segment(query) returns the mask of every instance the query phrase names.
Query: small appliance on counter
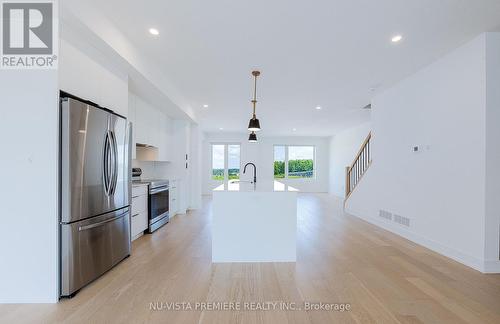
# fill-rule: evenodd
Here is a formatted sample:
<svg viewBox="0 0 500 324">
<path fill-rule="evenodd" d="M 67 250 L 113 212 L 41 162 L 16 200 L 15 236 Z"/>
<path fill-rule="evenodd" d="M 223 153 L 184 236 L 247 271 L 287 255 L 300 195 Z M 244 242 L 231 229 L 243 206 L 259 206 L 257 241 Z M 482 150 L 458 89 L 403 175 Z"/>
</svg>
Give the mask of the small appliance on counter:
<svg viewBox="0 0 500 324">
<path fill-rule="evenodd" d="M 142 170 L 139 168 L 132 168 L 132 180 L 135 181 L 140 181 L 140 177 L 142 174 Z"/>
<path fill-rule="evenodd" d="M 148 228 L 145 233 L 152 233 L 164 225 L 169 222 L 169 181 L 164 179 L 141 179 L 142 171 L 140 168 L 132 168 L 132 183 L 141 183 L 148 184 L 149 191 L 148 192 Z"/>
</svg>

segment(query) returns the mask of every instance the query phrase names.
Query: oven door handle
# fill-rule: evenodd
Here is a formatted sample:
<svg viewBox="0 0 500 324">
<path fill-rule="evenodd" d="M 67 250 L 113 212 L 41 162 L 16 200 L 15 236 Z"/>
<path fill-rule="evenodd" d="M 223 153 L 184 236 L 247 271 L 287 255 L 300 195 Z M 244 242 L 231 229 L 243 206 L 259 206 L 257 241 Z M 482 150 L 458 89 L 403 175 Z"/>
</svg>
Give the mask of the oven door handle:
<svg viewBox="0 0 500 324">
<path fill-rule="evenodd" d="M 149 191 L 149 194 L 154 194 L 166 191 L 170 190 L 169 189 L 168 187 L 163 187 L 165 188 L 160 188 L 154 189 Z"/>
</svg>

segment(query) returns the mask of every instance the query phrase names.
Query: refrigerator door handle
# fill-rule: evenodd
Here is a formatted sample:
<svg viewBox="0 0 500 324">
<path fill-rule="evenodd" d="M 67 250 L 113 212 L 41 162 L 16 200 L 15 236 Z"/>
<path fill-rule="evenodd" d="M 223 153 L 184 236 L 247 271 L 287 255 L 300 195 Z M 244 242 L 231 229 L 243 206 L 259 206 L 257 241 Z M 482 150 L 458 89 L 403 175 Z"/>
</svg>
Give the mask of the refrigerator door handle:
<svg viewBox="0 0 500 324">
<path fill-rule="evenodd" d="M 117 220 L 121 218 L 129 213 L 128 208 L 127 211 L 126 211 L 121 214 L 117 216 L 100 222 L 88 225 L 78 227 L 78 231 L 82 231 L 102 226 L 110 222 Z"/>
<path fill-rule="evenodd" d="M 112 159 L 111 154 L 111 144 L 110 133 L 109 129 L 106 133 L 105 137 L 104 150 L 103 172 L 103 180 L 105 192 L 106 195 L 109 196 L 111 195 L 111 173 L 110 160 Z"/>
<path fill-rule="evenodd" d="M 118 175 L 118 153 L 116 137 L 114 132 L 110 130 L 110 138 L 112 153 L 112 172 L 110 194 L 114 194 L 116 188 Z"/>
<path fill-rule="evenodd" d="M 104 140 L 103 155 L 103 170 L 102 175 L 103 179 L 104 191 L 106 195 L 108 195 L 107 176 L 107 165 L 108 151 L 107 147 L 108 143 L 108 136 L 107 132 L 106 132 Z"/>
</svg>

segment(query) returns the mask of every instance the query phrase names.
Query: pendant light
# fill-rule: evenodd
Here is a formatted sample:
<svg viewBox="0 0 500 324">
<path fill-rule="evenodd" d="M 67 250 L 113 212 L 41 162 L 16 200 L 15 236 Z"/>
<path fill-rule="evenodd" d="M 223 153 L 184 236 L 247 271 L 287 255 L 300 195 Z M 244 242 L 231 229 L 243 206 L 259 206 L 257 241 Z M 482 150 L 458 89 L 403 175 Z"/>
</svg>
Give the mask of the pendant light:
<svg viewBox="0 0 500 324">
<path fill-rule="evenodd" d="M 249 136 L 248 141 L 251 142 L 257 142 L 257 137 L 255 132 L 253 131 L 252 131 Z"/>
<path fill-rule="evenodd" d="M 257 78 L 260 74 L 260 71 L 253 71 L 252 74 L 254 77 L 254 97 L 252 101 L 251 101 L 253 105 L 253 115 L 249 122 L 248 126 L 248 130 L 252 132 L 260 131 L 261 128 L 260 125 L 259 119 L 256 118 L 256 105 L 257 101 L 256 98 L 256 94 Z M 255 140 L 256 142 L 256 137 L 254 133 Z M 250 137 L 252 137 L 252 134 L 250 134 Z"/>
</svg>

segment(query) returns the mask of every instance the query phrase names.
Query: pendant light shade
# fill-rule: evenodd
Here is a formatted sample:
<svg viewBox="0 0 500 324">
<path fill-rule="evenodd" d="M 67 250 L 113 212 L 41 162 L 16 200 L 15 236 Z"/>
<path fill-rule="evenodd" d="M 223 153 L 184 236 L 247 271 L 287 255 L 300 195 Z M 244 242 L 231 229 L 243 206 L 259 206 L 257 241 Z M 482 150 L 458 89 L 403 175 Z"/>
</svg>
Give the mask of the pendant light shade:
<svg viewBox="0 0 500 324">
<path fill-rule="evenodd" d="M 252 131 L 249 136 L 248 140 L 250 141 L 248 142 L 257 142 L 257 137 L 254 131 Z M 258 120 L 257 121 L 258 123 Z"/>
<path fill-rule="evenodd" d="M 248 126 L 248 130 L 252 132 L 258 131 L 261 129 L 260 126 L 259 118 L 258 120 L 255 116 L 251 119 L 250 120 Z"/>
</svg>

